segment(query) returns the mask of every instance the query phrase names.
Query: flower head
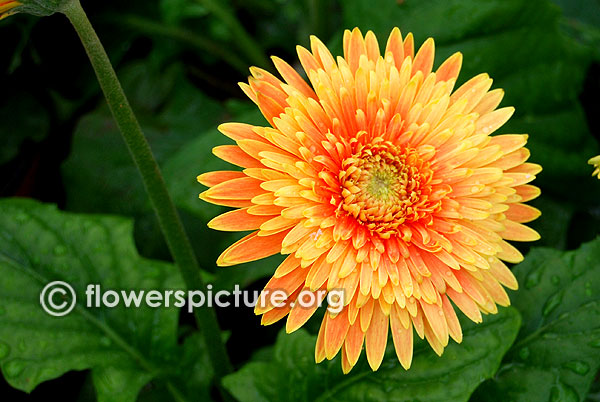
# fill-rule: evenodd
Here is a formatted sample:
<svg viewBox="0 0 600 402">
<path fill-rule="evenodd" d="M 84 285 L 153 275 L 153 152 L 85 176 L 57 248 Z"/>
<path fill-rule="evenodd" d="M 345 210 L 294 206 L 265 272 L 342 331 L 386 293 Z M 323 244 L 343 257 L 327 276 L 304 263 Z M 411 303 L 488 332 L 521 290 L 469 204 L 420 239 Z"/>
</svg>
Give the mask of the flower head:
<svg viewBox="0 0 600 402">
<path fill-rule="evenodd" d="M 474 322 L 482 321 L 481 313 L 496 313 L 498 305 L 510 304 L 503 286 L 516 290 L 517 281 L 503 261 L 517 263 L 524 258 L 507 240 L 534 241 L 540 236 L 522 223 L 536 219 L 541 212 L 523 203 L 540 195 L 539 189 L 529 184 L 542 167 L 526 162 L 530 154 L 524 146 L 528 136 L 520 134 L 490 136 L 512 116 L 513 107 L 496 109 L 504 95 L 501 89 L 490 90 L 493 81 L 485 74 L 475 76 L 453 92 L 463 56 L 456 52 L 433 73 L 434 41 L 429 38 L 415 55 L 411 33 L 403 39 L 398 28 L 391 32 L 383 56 L 374 33 L 355 30 L 344 33 L 344 57 L 334 58 L 319 39 L 311 37 L 311 51 L 298 46 L 298 56 L 311 84 L 306 83 L 290 65 L 274 56 L 273 60 L 284 81 L 263 70 L 252 67 L 248 84 L 240 84 L 244 92 L 258 105 L 271 127 L 232 123 L 220 125 L 219 130 L 238 144 L 215 147 L 214 152 L 220 158 L 241 167 L 244 171 L 221 171 L 202 174 L 197 179 L 210 188 L 199 196 L 207 202 L 238 208 L 213 219 L 208 225 L 216 230 L 253 232 L 226 249 L 216 262 L 225 267 L 281 253 L 287 256 L 266 286 L 255 310 L 266 326 L 286 316 L 288 333 L 302 326 L 316 310 L 295 302 L 301 292 L 344 290 L 342 311 L 326 311 L 316 344 L 316 360 L 331 359 L 341 351 L 343 372 L 347 372 L 356 364 L 364 344 L 368 362 L 374 371 L 380 366 L 390 330 L 398 357 L 405 369 L 411 366 L 414 331 L 440 355 L 450 338 L 461 343 L 462 333 L 453 304 Z M 265 295 L 274 290 L 284 290 L 289 297 L 281 306 L 265 300 Z"/>
<path fill-rule="evenodd" d="M 21 5 L 21 3 L 17 1 L 9 0 L 8 1 L 4 0 L 0 0 L 0 20 L 5 18 L 16 13 L 18 11 L 14 9 Z"/>
<path fill-rule="evenodd" d="M 599 155 L 589 159 L 588 164 L 593 165 L 595 169 L 594 170 L 592 174 L 593 176 L 597 176 L 600 180 L 600 155 Z"/>
</svg>

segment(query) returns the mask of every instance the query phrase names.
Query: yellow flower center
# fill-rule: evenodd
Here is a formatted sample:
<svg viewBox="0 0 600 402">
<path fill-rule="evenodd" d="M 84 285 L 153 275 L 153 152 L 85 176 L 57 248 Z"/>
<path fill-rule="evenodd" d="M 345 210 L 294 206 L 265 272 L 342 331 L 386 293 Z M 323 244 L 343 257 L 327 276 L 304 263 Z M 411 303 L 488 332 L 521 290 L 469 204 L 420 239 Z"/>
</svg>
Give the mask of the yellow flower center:
<svg viewBox="0 0 600 402">
<path fill-rule="evenodd" d="M 339 208 L 367 227 L 371 232 L 375 232 L 384 238 L 388 238 L 392 235 L 398 233 L 398 228 L 406 221 L 414 221 L 420 218 L 420 213 L 427 202 L 428 185 L 431 180 L 432 172 L 428 163 L 423 162 L 415 149 L 407 148 L 400 148 L 387 141 L 362 146 L 350 157 L 343 161 L 339 177 L 342 188 L 341 194 L 342 200 Z"/>
</svg>

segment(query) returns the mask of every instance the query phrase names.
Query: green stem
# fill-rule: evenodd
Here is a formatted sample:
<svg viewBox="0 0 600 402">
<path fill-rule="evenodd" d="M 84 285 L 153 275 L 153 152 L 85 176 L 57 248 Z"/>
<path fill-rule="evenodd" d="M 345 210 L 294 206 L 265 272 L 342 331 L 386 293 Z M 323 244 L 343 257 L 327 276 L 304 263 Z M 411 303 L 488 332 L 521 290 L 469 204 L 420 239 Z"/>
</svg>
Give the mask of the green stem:
<svg viewBox="0 0 600 402">
<path fill-rule="evenodd" d="M 209 53 L 221 59 L 246 76 L 248 70 L 247 63 L 240 58 L 236 53 L 230 51 L 227 47 L 200 36 L 189 30 L 172 26 L 165 25 L 146 18 L 133 15 L 124 15 L 119 18 L 119 21 L 123 22 L 127 25 L 141 32 L 151 35 L 158 35 L 180 41 L 201 51 Z"/>
<path fill-rule="evenodd" d="M 162 231 L 174 260 L 178 267 L 188 289 L 206 290 L 200 275 L 200 270 L 189 240 L 185 232 L 178 213 L 168 192 L 158 165 L 152 153 L 149 145 L 131 108 L 109 59 L 101 43 L 78 0 L 72 0 L 62 11 L 68 18 L 77 32 L 88 55 L 108 104 L 133 159 L 142 177 L 145 187 L 157 216 Z M 222 341 L 215 311 L 207 307 L 194 310 L 196 322 L 202 333 L 213 369 L 218 380 L 231 371 L 231 366 Z"/>
<path fill-rule="evenodd" d="M 234 37 L 234 42 L 238 43 L 240 51 L 244 52 L 251 62 L 260 67 L 267 67 L 269 62 L 258 43 L 248 34 L 235 16 L 222 4 L 222 0 L 196 0 L 223 22 L 223 23 Z"/>
</svg>

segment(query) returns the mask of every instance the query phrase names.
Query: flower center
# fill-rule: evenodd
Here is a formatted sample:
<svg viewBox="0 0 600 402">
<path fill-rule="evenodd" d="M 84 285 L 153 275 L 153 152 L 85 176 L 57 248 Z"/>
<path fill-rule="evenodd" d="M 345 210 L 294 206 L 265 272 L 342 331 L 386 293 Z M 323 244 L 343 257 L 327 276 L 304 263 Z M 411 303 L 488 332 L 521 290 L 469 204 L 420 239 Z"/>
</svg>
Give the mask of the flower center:
<svg viewBox="0 0 600 402">
<path fill-rule="evenodd" d="M 363 146 L 356 151 L 352 156 L 343 161 L 339 177 L 342 188 L 342 201 L 339 206 L 340 210 L 345 212 L 367 227 L 370 231 L 378 234 L 383 238 L 388 238 L 393 235 L 399 233 L 399 228 L 403 223 L 415 221 L 422 217 L 427 199 L 428 189 L 432 176 L 432 172 L 427 162 L 423 162 L 415 149 L 398 147 L 387 141 Z"/>
</svg>

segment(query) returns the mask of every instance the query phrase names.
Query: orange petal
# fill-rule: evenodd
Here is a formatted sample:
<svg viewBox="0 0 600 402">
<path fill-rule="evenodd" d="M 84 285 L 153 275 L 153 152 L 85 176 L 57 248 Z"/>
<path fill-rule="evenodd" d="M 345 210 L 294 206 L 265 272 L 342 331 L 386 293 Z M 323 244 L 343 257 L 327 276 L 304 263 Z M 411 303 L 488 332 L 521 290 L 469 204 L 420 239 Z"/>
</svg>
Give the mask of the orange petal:
<svg viewBox="0 0 600 402">
<path fill-rule="evenodd" d="M 222 199 L 241 200 L 250 199 L 265 192 L 260 186 L 261 181 L 248 177 L 243 177 L 224 182 L 212 187 L 204 193 L 209 197 L 217 199 Z"/>
<path fill-rule="evenodd" d="M 246 83 L 242 82 L 237 83 L 246 96 L 256 104 L 257 103 L 257 99 L 256 94 L 252 88 L 251 87 L 251 86 Z"/>
<path fill-rule="evenodd" d="M 537 198 L 541 193 L 540 189 L 539 188 L 532 185 L 523 185 L 515 187 L 516 192 L 521 198 L 521 201 L 525 202 Z"/>
<path fill-rule="evenodd" d="M 236 141 L 244 139 L 252 139 L 265 142 L 263 141 L 265 140 L 254 131 L 255 126 L 253 126 L 248 124 L 231 122 L 229 123 L 224 123 L 218 126 L 218 130 L 223 134 L 228 137 Z"/>
<path fill-rule="evenodd" d="M 385 51 L 385 53 L 391 52 L 394 59 L 395 66 L 399 69 L 404 61 L 404 44 L 403 46 L 401 31 L 396 27 L 394 27 L 388 39 Z"/>
<path fill-rule="evenodd" d="M 315 71 L 322 67 L 319 64 L 313 56 L 308 50 L 301 46 L 297 46 L 297 51 L 300 62 L 307 74 L 310 75 L 310 71 Z"/>
<path fill-rule="evenodd" d="M 416 57 L 415 57 L 412 69 L 413 76 L 417 71 L 421 71 L 426 78 L 432 70 L 435 52 L 435 46 L 433 38 L 428 38 L 423 44 L 417 53 Z"/>
<path fill-rule="evenodd" d="M 239 166 L 246 168 L 264 168 L 261 162 L 253 158 L 242 150 L 239 146 L 235 145 L 224 145 L 213 148 L 213 154 L 225 161 L 233 164 Z"/>
<path fill-rule="evenodd" d="M 505 214 L 506 218 L 512 221 L 520 223 L 524 223 L 532 221 L 536 219 L 541 215 L 541 211 L 539 209 L 520 203 L 509 204 L 509 209 L 503 213 Z"/>
<path fill-rule="evenodd" d="M 212 198 L 206 195 L 206 192 L 199 194 L 199 198 L 206 202 L 212 203 L 212 204 L 230 207 L 239 208 L 249 207 L 254 204 L 249 200 L 238 200 L 222 199 Z"/>
<path fill-rule="evenodd" d="M 293 271 L 300 266 L 300 260 L 293 255 L 288 255 L 284 261 L 279 265 L 275 272 L 273 276 L 276 278 L 280 278 L 288 274 Z"/>
<path fill-rule="evenodd" d="M 344 48 L 344 55 L 347 62 L 352 72 L 355 73 L 358 68 L 359 64 L 360 56 L 366 53 L 366 49 L 362 34 L 358 28 L 354 28 L 349 36 Z"/>
<path fill-rule="evenodd" d="M 297 301 L 292 308 L 286 323 L 286 332 L 290 333 L 296 330 L 306 323 L 310 319 L 325 297 L 326 293 L 324 292 L 312 292 L 315 302 L 309 306 L 303 305 Z M 308 295 L 309 289 L 304 287 L 303 292 Z M 311 300 L 308 296 L 300 296 L 306 298 L 307 302 Z"/>
<path fill-rule="evenodd" d="M 508 267 L 501 261 L 497 259 L 490 262 L 490 272 L 501 284 L 510 289 L 514 290 L 518 290 L 518 283 L 515 277 Z"/>
<path fill-rule="evenodd" d="M 309 98 L 316 98 L 316 96 L 312 89 L 306 82 L 296 71 L 296 70 L 283 60 L 277 57 L 273 56 L 272 59 L 274 64 L 276 68 L 283 78 L 290 86 L 299 91 L 305 96 Z"/>
<path fill-rule="evenodd" d="M 504 91 L 501 89 L 494 89 L 496 90 L 489 91 L 479 102 L 473 109 L 472 112 L 482 115 L 486 114 L 494 110 L 499 105 L 502 100 L 504 96 Z"/>
<path fill-rule="evenodd" d="M 412 33 L 408 33 L 404 40 L 404 56 L 413 58 L 414 56 L 414 38 Z"/>
<path fill-rule="evenodd" d="M 291 307 L 298 294 L 300 290 L 299 289 L 291 295 L 289 297 L 282 305 L 271 310 L 262 315 L 261 321 L 261 325 L 270 325 L 280 320 L 287 315 L 290 311 L 292 307 Z"/>
<path fill-rule="evenodd" d="M 288 96 L 286 92 L 285 92 L 280 88 L 279 84 L 276 86 L 268 82 L 254 79 L 250 78 L 249 81 L 251 87 L 256 94 L 257 99 L 257 103 L 261 108 L 260 102 L 262 101 L 261 97 L 268 99 L 280 107 L 276 111 L 282 110 L 289 105 L 286 100 Z M 274 112 L 273 117 L 278 117 L 281 112 Z"/>
<path fill-rule="evenodd" d="M 310 38 L 311 48 L 313 55 L 323 68 L 328 73 L 332 71 L 332 69 L 336 67 L 335 59 L 334 59 L 329 50 L 317 36 L 311 35 Z"/>
<path fill-rule="evenodd" d="M 524 175 L 523 179 L 532 179 L 532 176 L 536 175 L 542 171 L 542 167 L 538 164 L 532 163 L 523 163 L 522 165 L 514 167 L 507 171 L 507 174 L 520 174 Z M 516 182 L 520 182 L 522 180 L 520 177 L 514 176 L 517 178 Z M 517 184 L 513 183 L 511 186 L 515 187 Z M 525 183 L 519 183 L 520 185 Z M 512 175 L 509 177 L 513 177 Z"/>
<path fill-rule="evenodd" d="M 390 315 L 391 328 L 392 336 L 396 353 L 399 360 L 404 369 L 408 370 L 411 366 L 413 354 L 413 330 L 409 320 L 409 323 L 407 329 L 401 324 L 399 313 L 395 310 L 398 308 L 397 305 Z"/>
<path fill-rule="evenodd" d="M 534 230 L 526 226 L 519 223 L 514 222 L 510 220 L 507 220 L 502 222 L 506 228 L 505 231 L 499 233 L 503 238 L 507 240 L 520 241 L 535 241 L 540 239 L 540 235 Z"/>
<path fill-rule="evenodd" d="M 279 79 L 269 72 L 263 69 L 258 67 L 253 66 L 250 67 L 250 71 L 255 80 L 253 81 L 260 81 L 269 84 L 278 89 L 280 89 L 282 83 Z M 248 80 L 251 81 L 253 80 Z"/>
<path fill-rule="evenodd" d="M 326 322 L 328 314 L 325 314 L 324 316 L 318 333 L 317 340 L 315 347 L 315 360 L 317 364 L 324 360 L 326 356 L 325 351 L 325 341 L 324 337 Z"/>
<path fill-rule="evenodd" d="M 441 295 L 443 312 L 445 316 L 448 327 L 448 331 L 450 335 L 457 343 L 461 343 L 463 338 L 461 326 L 455 311 L 448 298 L 445 294 Z"/>
<path fill-rule="evenodd" d="M 373 310 L 373 315 L 370 321 L 370 324 L 366 333 L 366 353 L 368 362 L 373 371 L 376 371 L 380 366 L 383 359 L 388 337 L 389 318 L 385 315 L 377 302 Z"/>
<path fill-rule="evenodd" d="M 522 254 L 516 248 L 506 241 L 503 240 L 498 243 L 502 249 L 502 251 L 496 254 L 496 257 L 508 262 L 513 263 L 517 263 L 522 262 L 524 258 Z"/>
<path fill-rule="evenodd" d="M 351 365 L 355 365 L 359 358 L 361 353 L 364 340 L 364 332 L 362 331 L 358 322 L 355 322 L 349 329 L 346 338 L 344 346 L 348 360 Z"/>
<path fill-rule="evenodd" d="M 436 74 L 436 81 L 449 81 L 457 78 L 459 74 L 462 65 L 462 61 L 463 57 L 461 52 L 457 52 L 443 62 L 441 66 L 437 69 Z"/>
<path fill-rule="evenodd" d="M 325 332 L 324 336 L 326 357 L 330 360 L 333 359 L 340 349 L 344 341 L 349 328 L 348 312 L 348 308 L 345 308 L 333 318 L 330 313 L 326 313 L 327 318 L 325 321 Z"/>
<path fill-rule="evenodd" d="M 365 36 L 365 43 L 366 53 L 369 60 L 376 62 L 380 56 L 380 52 L 379 45 L 377 39 L 375 35 L 372 31 L 368 31 Z"/>
<path fill-rule="evenodd" d="M 444 313 L 441 307 L 436 304 L 432 304 L 428 303 L 421 299 L 420 301 L 420 305 L 431 328 L 435 336 L 443 346 L 447 345 L 449 336 L 448 332 L 448 328 L 445 317 Z"/>
<path fill-rule="evenodd" d="M 280 114 L 283 113 L 287 103 L 279 102 L 275 99 L 272 98 L 261 92 L 257 92 L 257 103 L 264 117 L 268 120 L 271 125 L 274 125 L 273 120 L 274 117 L 279 117 Z"/>
<path fill-rule="evenodd" d="M 229 266 L 260 259 L 279 253 L 281 250 L 281 243 L 287 232 L 282 232 L 269 236 L 259 237 L 256 231 L 238 241 L 225 250 L 217 260 L 217 266 Z"/>
<path fill-rule="evenodd" d="M 245 231 L 258 229 L 260 225 L 272 218 L 271 216 L 260 216 L 249 214 L 247 208 L 227 212 L 216 217 L 209 221 L 207 225 L 211 229 L 223 231 Z"/>
<path fill-rule="evenodd" d="M 295 300 L 292 295 L 298 294 L 301 287 L 305 280 L 307 271 L 299 266 L 289 273 L 281 277 L 272 277 L 265 286 L 255 306 L 254 311 L 255 315 L 263 314 L 279 306 L 275 302 L 279 300 L 273 300 L 275 296 L 280 297 L 274 293 L 277 292 L 283 292 L 285 295 L 285 300 L 288 301 Z"/>
<path fill-rule="evenodd" d="M 504 124 L 513 114 L 515 110 L 514 107 L 504 107 L 484 115 L 479 118 L 476 123 L 476 131 L 485 134 L 491 134 Z"/>
<path fill-rule="evenodd" d="M 451 289 L 447 289 L 447 294 L 450 298 L 465 315 L 474 322 L 478 323 L 482 322 L 482 318 L 481 313 L 476 303 L 465 293 L 459 293 Z"/>
<path fill-rule="evenodd" d="M 341 357 L 342 373 L 347 374 L 352 370 L 353 366 L 349 361 L 347 355 L 346 350 L 342 349 Z"/>
<path fill-rule="evenodd" d="M 499 145 L 503 153 L 506 154 L 510 153 L 518 149 L 523 147 L 526 143 L 529 135 L 523 134 L 505 134 L 503 135 L 498 135 L 491 138 L 488 146 Z"/>
<path fill-rule="evenodd" d="M 198 182 L 208 187 L 211 187 L 216 185 L 233 179 L 247 177 L 244 173 L 240 171 L 216 171 L 204 173 L 198 176 L 197 179 Z"/>
</svg>

